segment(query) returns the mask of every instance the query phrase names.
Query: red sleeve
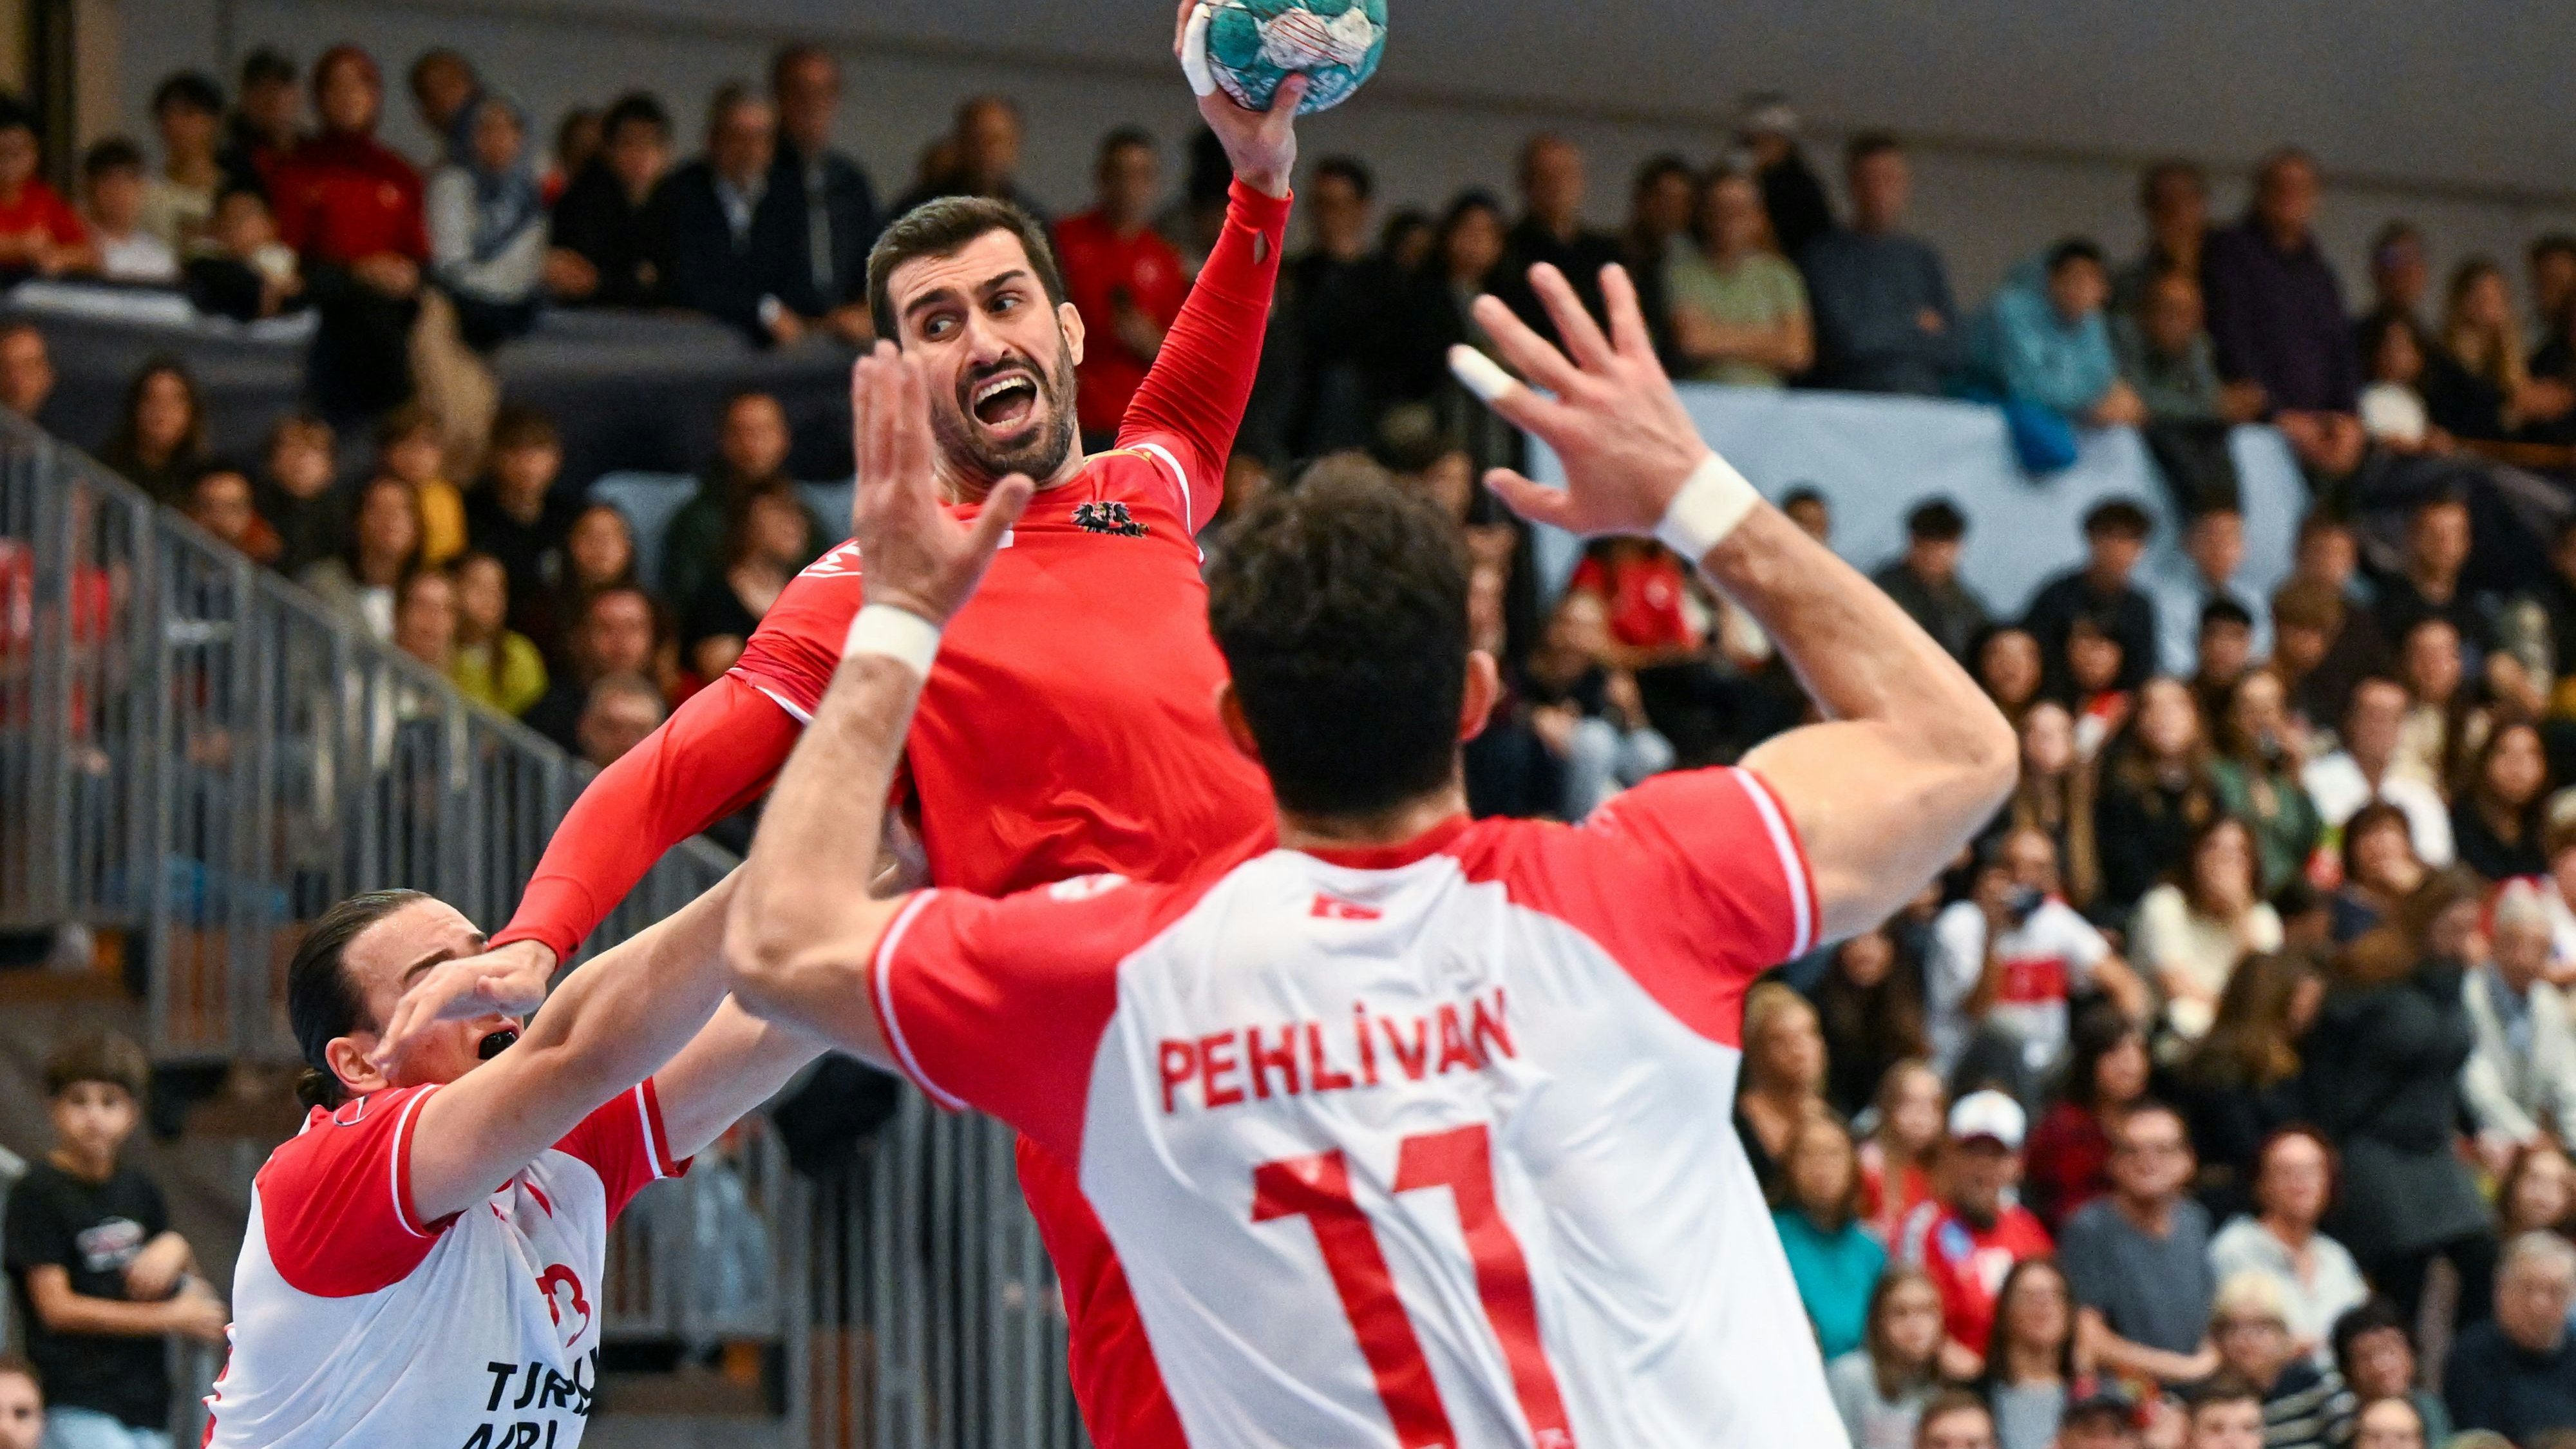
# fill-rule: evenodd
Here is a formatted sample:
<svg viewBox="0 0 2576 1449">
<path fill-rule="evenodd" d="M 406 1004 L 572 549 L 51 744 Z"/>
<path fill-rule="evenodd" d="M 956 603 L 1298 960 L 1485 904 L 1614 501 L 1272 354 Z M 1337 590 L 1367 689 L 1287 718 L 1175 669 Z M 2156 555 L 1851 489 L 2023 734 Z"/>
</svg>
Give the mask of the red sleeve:
<svg viewBox="0 0 2576 1449">
<path fill-rule="evenodd" d="M 849 540 L 830 550 L 792 579 L 761 619 L 730 673 L 771 697 L 801 720 L 809 720 L 834 676 L 849 626 L 863 601 L 863 581 L 856 542 Z"/>
<path fill-rule="evenodd" d="M 377 1291 L 403 1279 L 423 1260 L 453 1217 L 424 1225 L 417 1217 L 410 1178 L 411 1139 L 419 1106 L 439 1088 L 434 1085 L 380 1092 L 345 1103 L 327 1115 L 316 1111 L 300 1134 L 277 1149 L 255 1180 L 269 1258 L 290 1287 L 318 1297 L 347 1297 Z"/>
<path fill-rule="evenodd" d="M 1748 770 L 1721 768 L 1660 775 L 1613 799 L 1580 826 L 1513 825 L 1492 857 L 1464 861 L 1473 876 L 1500 879 L 1515 899 L 1580 929 L 1611 955 L 1659 1004 L 1694 1031 L 1717 1042 L 1739 1044 L 1743 994 L 1762 971 L 1807 953 L 1815 945 L 1816 902 L 1803 849 L 1770 788 Z"/>
<path fill-rule="evenodd" d="M 670 847 L 764 794 L 795 743 L 800 726 L 777 702 L 745 679 L 729 674 L 692 696 L 643 742 L 603 770 L 578 797 L 552 836 L 508 926 L 493 938 L 493 945 L 535 939 L 565 959 Z"/>
<path fill-rule="evenodd" d="M 290 157 L 281 156 L 268 168 L 266 179 L 272 202 L 273 221 L 279 241 L 302 257 L 308 255 L 314 239 L 313 219 L 302 170 Z"/>
<path fill-rule="evenodd" d="M 637 1192 L 654 1181 L 686 1174 L 688 1161 L 673 1162 L 654 1084 L 648 1079 L 596 1109 L 555 1146 L 588 1165 L 597 1173 L 605 1189 L 607 1218 L 612 1223 Z"/>
<path fill-rule="evenodd" d="M 1278 272 L 1291 199 L 1269 197 L 1237 181 L 1232 186 L 1223 231 L 1125 415 L 1117 440 L 1122 447 L 1164 442 L 1176 454 L 1184 478 L 1189 518 L 1202 521 L 1213 517 L 1221 500 L 1225 467 L 1253 385 Z"/>
<path fill-rule="evenodd" d="M 1078 1161 L 1091 1067 L 1116 1003 L 1118 966 L 1201 892 L 1132 884 L 1117 875 L 1080 877 L 996 900 L 951 890 L 924 891 L 906 903 L 880 941 L 871 972 L 871 996 L 889 1051 L 900 1069 L 936 1102 L 953 1111 L 973 1107 L 996 1116 L 1071 1162 Z"/>
</svg>

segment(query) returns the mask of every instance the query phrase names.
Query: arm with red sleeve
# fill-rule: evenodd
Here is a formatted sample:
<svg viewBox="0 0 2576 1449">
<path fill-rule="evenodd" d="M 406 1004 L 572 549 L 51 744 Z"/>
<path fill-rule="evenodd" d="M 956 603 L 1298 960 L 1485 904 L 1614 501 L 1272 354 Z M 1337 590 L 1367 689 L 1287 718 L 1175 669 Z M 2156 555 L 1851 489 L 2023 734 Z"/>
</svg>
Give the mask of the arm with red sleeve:
<svg viewBox="0 0 2576 1449">
<path fill-rule="evenodd" d="M 1131 401 L 1118 434 L 1119 445 L 1168 450 L 1184 478 L 1188 517 L 1196 527 L 1212 517 L 1221 501 L 1225 466 L 1254 383 L 1280 264 L 1290 195 L 1268 195 L 1239 179 L 1232 184 L 1223 231 L 1145 379 Z"/>
</svg>

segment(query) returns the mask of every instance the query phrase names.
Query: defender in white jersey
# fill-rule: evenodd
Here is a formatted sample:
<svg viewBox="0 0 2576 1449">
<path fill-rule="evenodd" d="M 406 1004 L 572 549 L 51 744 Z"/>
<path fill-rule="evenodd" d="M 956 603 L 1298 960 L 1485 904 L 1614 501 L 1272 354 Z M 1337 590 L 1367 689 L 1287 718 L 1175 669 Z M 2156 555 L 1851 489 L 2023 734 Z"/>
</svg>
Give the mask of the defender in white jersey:
<svg viewBox="0 0 2576 1449">
<path fill-rule="evenodd" d="M 1485 298 L 1476 317 L 1552 399 L 1503 380 L 1496 406 L 1555 446 L 1574 482 L 1563 496 L 1505 474 L 1489 481 L 1522 511 L 1586 531 L 1664 527 L 1778 639 L 1830 719 L 1757 748 L 1740 767 L 1664 776 L 1627 793 L 1580 827 L 1466 819 L 1457 748 L 1493 707 L 1496 666 L 1467 647 L 1467 556 L 1455 525 L 1425 499 L 1379 480 L 1315 481 L 1254 506 L 1210 575 L 1210 621 L 1232 678 L 1214 707 L 1271 775 L 1278 845 L 1171 883 L 1092 876 L 997 901 L 942 889 L 887 903 L 850 899 L 832 862 L 864 850 L 938 626 L 966 599 L 992 546 L 937 515 L 909 364 L 886 354 L 864 362 L 858 529 L 873 588 L 832 688 L 774 793 L 731 914 L 726 948 L 742 1003 L 902 1069 L 945 1106 L 989 1110 L 1075 1164 L 1130 1283 L 1181 1442 L 1201 1449 L 1306 1446 L 1827 1446 L 1845 1443 L 1790 1273 L 1730 1121 L 1744 990 L 1761 969 L 1890 914 L 1991 814 L 2012 781 L 2013 735 L 1963 672 L 1888 599 L 1760 501 L 1698 441 L 1656 364 L 1624 273 L 1605 271 L 1616 344 L 1585 317 L 1562 276 L 1532 271 L 1578 368 Z"/>
<path fill-rule="evenodd" d="M 639 1188 L 685 1170 L 687 1158 L 775 1091 L 817 1050 L 807 1039 L 726 1005 L 718 954 L 729 883 L 575 971 L 525 1030 L 505 1011 L 543 993 L 543 983 L 475 974 L 433 994 L 454 1018 L 415 1026 L 399 1059 L 371 1060 L 406 988 L 483 949 L 482 934 L 447 904 L 411 891 L 371 892 L 342 903 L 317 922 L 290 967 L 290 1015 L 307 1058 L 308 1121 L 259 1171 L 234 1285 L 231 1354 L 210 1398 L 207 1444 L 225 1449 L 577 1449 L 594 1402 L 607 1228 Z"/>
</svg>

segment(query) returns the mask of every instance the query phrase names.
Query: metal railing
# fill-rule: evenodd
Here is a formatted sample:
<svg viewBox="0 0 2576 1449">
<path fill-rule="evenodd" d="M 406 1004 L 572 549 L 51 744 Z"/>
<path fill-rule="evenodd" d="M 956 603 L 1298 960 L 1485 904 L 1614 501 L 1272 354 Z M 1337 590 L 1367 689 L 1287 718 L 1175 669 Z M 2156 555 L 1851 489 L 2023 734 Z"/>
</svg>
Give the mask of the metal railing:
<svg viewBox="0 0 2576 1449">
<path fill-rule="evenodd" d="M 351 891 L 396 884 L 434 892 L 489 929 L 505 918 L 588 771 L 528 730 L 484 708 L 17 415 L 0 408 L 0 928 L 86 927 L 117 934 L 141 959 L 150 1045 L 160 1060 L 294 1060 L 284 1006 L 284 968 L 310 920 Z M 783 1358 L 787 1442 L 809 1449 L 1073 1449 L 1087 1443 L 1066 1382 L 1063 1303 L 1051 1265 L 1018 1192 L 1011 1132 L 989 1119 L 943 1115 L 907 1086 L 896 1117 L 823 1182 L 792 1174 L 774 1128 L 756 1115 L 701 1159 L 701 1170 L 642 1196 L 613 1232 L 604 1295 L 610 1337 L 767 1344 Z M 669 852 L 591 937 L 592 950 L 640 931 L 718 881 L 732 857 L 693 840 Z"/>
</svg>

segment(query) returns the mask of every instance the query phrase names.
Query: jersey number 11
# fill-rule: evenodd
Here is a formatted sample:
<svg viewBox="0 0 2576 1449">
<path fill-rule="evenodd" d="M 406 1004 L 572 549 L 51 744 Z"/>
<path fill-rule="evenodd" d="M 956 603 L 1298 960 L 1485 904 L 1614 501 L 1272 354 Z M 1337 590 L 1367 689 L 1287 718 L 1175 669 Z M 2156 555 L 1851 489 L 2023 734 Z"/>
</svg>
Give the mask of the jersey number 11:
<svg viewBox="0 0 2576 1449">
<path fill-rule="evenodd" d="M 1347 1160 L 1341 1150 L 1265 1163 L 1254 1170 L 1254 1223 L 1294 1216 L 1307 1218 L 1401 1449 L 1454 1449 L 1456 1438 L 1373 1228 L 1352 1197 Z M 1509 1367 L 1516 1397 L 1538 1449 L 1576 1449 L 1554 1376 L 1541 1344 L 1533 1291 L 1521 1247 L 1495 1201 L 1487 1126 L 1478 1124 L 1409 1138 L 1402 1142 L 1393 1190 L 1399 1193 L 1445 1186 L 1451 1190 L 1484 1310 Z"/>
</svg>

